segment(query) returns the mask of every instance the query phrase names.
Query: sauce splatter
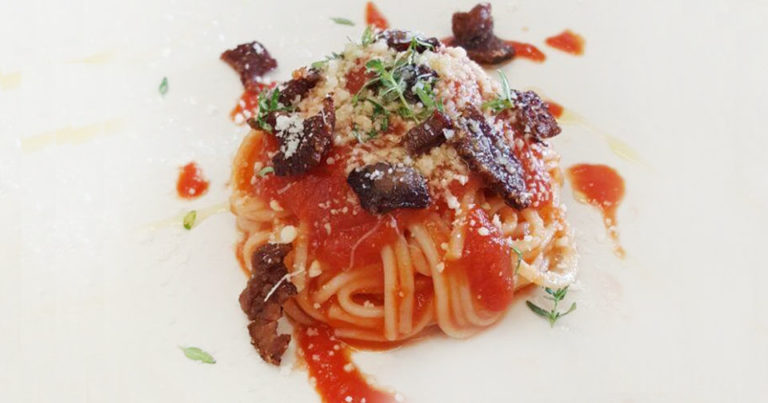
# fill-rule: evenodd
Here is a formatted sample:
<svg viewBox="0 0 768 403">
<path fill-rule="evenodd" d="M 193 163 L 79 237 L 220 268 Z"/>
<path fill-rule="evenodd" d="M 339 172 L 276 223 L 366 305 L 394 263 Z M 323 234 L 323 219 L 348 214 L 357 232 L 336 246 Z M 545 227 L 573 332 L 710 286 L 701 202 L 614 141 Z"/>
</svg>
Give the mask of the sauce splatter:
<svg viewBox="0 0 768 403">
<path fill-rule="evenodd" d="M 533 45 L 526 43 L 514 41 L 506 41 L 506 43 L 513 47 L 515 51 L 515 58 L 519 57 L 528 59 L 540 63 L 546 61 L 546 56 L 543 52 Z"/>
<path fill-rule="evenodd" d="M 395 398 L 392 394 L 381 391 L 369 385 L 364 376 L 350 360 L 350 349 L 341 341 L 334 336 L 332 329 L 323 325 L 304 327 L 298 327 L 295 335 L 302 355 L 307 365 L 311 381 L 324 402 L 358 402 L 375 403 L 394 402 Z"/>
<path fill-rule="evenodd" d="M 195 162 L 191 162 L 180 168 L 179 176 L 177 182 L 177 193 L 179 197 L 186 199 L 193 199 L 199 197 L 206 192 L 209 186 L 208 180 L 204 178 L 201 170 Z"/>
<path fill-rule="evenodd" d="M 373 2 L 368 1 L 366 5 L 365 14 L 366 25 L 372 25 L 379 29 L 384 30 L 388 28 L 389 24 L 387 20 L 376 7 Z"/>
<path fill-rule="evenodd" d="M 585 41 L 581 36 L 569 30 L 566 30 L 559 34 L 548 38 L 547 37 L 546 42 L 549 46 L 574 55 L 582 55 L 584 52 L 584 47 Z"/>
<path fill-rule="evenodd" d="M 623 259 L 625 252 L 619 243 L 617 227 L 616 211 L 625 193 L 625 185 L 623 179 L 616 170 L 608 166 L 600 164 L 578 164 L 568 168 L 567 173 L 572 185 L 576 199 L 582 202 L 590 204 L 598 208 L 602 213 L 605 225 L 609 235 L 615 243 L 614 252 Z"/>
<path fill-rule="evenodd" d="M 549 110 L 553 117 L 558 118 L 562 117 L 564 110 L 563 106 L 553 101 L 549 100 L 550 101 L 546 101 L 547 106 Z"/>
</svg>

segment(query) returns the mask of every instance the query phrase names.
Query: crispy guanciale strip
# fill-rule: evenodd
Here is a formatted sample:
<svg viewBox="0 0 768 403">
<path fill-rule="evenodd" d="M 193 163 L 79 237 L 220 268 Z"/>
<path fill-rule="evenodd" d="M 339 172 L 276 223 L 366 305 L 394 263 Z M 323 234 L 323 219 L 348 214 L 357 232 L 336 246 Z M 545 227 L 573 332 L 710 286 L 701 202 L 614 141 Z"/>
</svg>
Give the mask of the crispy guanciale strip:
<svg viewBox="0 0 768 403">
<path fill-rule="evenodd" d="M 526 188 L 523 168 L 505 141 L 502 135 L 495 131 L 487 122 L 483 114 L 472 106 L 465 110 L 457 123 L 458 129 L 451 142 L 457 152 L 468 165 L 472 171 L 480 175 L 488 188 L 503 198 L 508 205 L 517 209 L 527 208 L 531 203 L 531 195 Z"/>
<path fill-rule="evenodd" d="M 220 58 L 231 66 L 240 76 L 241 81 L 245 88 L 251 90 L 259 90 L 258 85 L 261 81 L 261 77 L 277 67 L 277 62 L 269 53 L 263 45 L 256 41 L 242 44 L 233 49 L 227 50 L 221 54 Z"/>
<path fill-rule="evenodd" d="M 251 322 L 247 327 L 253 344 L 264 361 L 278 366 L 292 336 L 286 334 L 278 335 L 277 330 L 277 322 L 282 316 L 284 303 L 297 292 L 295 286 L 285 278 L 287 269 L 282 261 L 291 249 L 291 244 L 266 244 L 257 249 L 252 256 L 252 264 L 253 270 L 251 278 L 239 298 L 240 306 Z"/>
<path fill-rule="evenodd" d="M 496 36 L 493 31 L 494 26 L 490 3 L 480 3 L 468 12 L 458 12 L 453 14 L 452 21 L 452 29 L 454 36 L 454 46 L 461 46 L 466 50 L 469 58 L 481 64 L 496 64 L 512 59 L 515 54 L 514 48 Z"/>
<path fill-rule="evenodd" d="M 384 161 L 352 170 L 346 181 L 358 196 L 363 209 L 373 214 L 384 214 L 398 208 L 406 208 L 415 209 L 426 208 L 431 202 L 426 180 L 419 172 L 412 168 L 400 165 L 393 165 Z"/>
<path fill-rule="evenodd" d="M 440 44 L 440 42 L 437 38 L 431 37 L 424 37 L 423 35 L 409 31 L 399 30 L 387 30 L 378 35 L 381 38 L 385 38 L 389 47 L 399 52 L 406 51 L 409 47 L 414 39 L 416 40 L 414 49 L 417 53 L 421 53 L 428 49 L 433 50 L 437 48 Z"/>
<path fill-rule="evenodd" d="M 313 68 L 307 69 L 303 67 L 294 71 L 292 75 L 292 79 L 278 86 L 280 93 L 278 100 L 282 105 L 291 105 L 299 101 L 313 88 L 314 88 L 321 78 L 320 72 L 316 69 Z"/>
<path fill-rule="evenodd" d="M 425 153 L 445 142 L 446 138 L 452 136 L 453 132 L 453 125 L 449 117 L 442 113 L 436 110 L 429 118 L 420 124 L 410 129 L 405 135 L 403 139 L 403 144 L 410 155 L 416 155 Z"/>
<path fill-rule="evenodd" d="M 514 109 L 510 110 L 512 120 L 515 126 L 520 132 L 540 140 L 553 137 L 559 134 L 561 130 L 556 120 L 552 115 L 546 103 L 533 91 L 520 92 L 516 90 L 513 90 L 516 100 Z"/>
<path fill-rule="evenodd" d="M 332 146 L 332 137 L 335 124 L 335 110 L 332 96 L 328 95 L 323 101 L 323 109 L 314 116 L 301 120 L 297 114 L 276 116 L 274 126 L 275 132 L 280 144 L 279 152 L 272 159 L 276 175 L 281 176 L 299 175 L 314 167 L 320 163 L 330 150 Z"/>
</svg>

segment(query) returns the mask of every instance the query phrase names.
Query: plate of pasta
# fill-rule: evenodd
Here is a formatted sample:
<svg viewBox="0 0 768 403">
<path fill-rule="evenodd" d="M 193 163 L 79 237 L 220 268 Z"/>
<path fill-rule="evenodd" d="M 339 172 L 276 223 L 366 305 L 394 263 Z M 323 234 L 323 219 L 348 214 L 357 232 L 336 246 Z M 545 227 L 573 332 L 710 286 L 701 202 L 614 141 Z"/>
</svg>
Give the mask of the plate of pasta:
<svg viewBox="0 0 768 403">
<path fill-rule="evenodd" d="M 745 34 L 756 34 L 768 8 L 751 3 L 738 11 L 705 4 L 695 13 L 665 9 L 677 23 L 658 23 L 659 8 L 651 4 L 616 5 L 607 1 L 581 2 L 345 2 L 318 2 L 190 4 L 156 2 L 93 8 L 92 18 L 52 5 L 83 29 L 34 17 L 36 34 L 18 24 L 37 11 L 23 4 L 0 18 L 26 35 L 7 46 L 15 56 L 0 68 L 0 111 L 0 128 L 18 134 L 0 139 L 0 201 L 4 201 L 0 287 L 0 342 L 9 347 L 8 366 L 0 367 L 0 401 L 284 401 L 311 402 L 622 401 L 752 401 L 766 394 L 768 322 L 761 313 L 768 303 L 758 286 L 765 277 L 755 253 L 768 196 L 757 153 L 766 140 L 756 135 L 753 117 L 766 103 L 750 83 L 760 79 L 768 54 L 748 51 L 738 75 L 726 60 L 696 65 L 713 43 L 741 48 Z M 714 72 L 732 77 L 745 107 L 705 99 L 729 99 L 730 90 L 710 84 Z M 745 289 L 723 286 L 723 269 Z M 723 16 L 716 27 L 705 26 L 703 16 Z M 732 147 L 718 142 L 727 127 Z M 718 183 L 728 183 L 728 192 L 710 192 Z M 680 122 L 682 114 L 708 117 Z M 719 215 L 727 203 L 737 212 Z M 739 24 L 741 31 L 720 31 Z"/>
</svg>

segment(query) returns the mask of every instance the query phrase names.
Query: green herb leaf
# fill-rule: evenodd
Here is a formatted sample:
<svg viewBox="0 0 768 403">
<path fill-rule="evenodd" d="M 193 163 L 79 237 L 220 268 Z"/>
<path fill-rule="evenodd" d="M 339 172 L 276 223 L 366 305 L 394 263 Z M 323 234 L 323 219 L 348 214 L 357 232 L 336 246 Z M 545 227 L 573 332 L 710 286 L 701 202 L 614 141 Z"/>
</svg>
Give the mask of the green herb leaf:
<svg viewBox="0 0 768 403">
<path fill-rule="evenodd" d="M 167 77 L 163 77 L 163 78 L 158 88 L 159 93 L 164 96 L 168 91 L 168 81 Z"/>
<path fill-rule="evenodd" d="M 216 362 L 214 358 L 208 353 L 196 347 L 179 347 L 184 353 L 186 357 L 192 360 L 198 361 L 209 364 L 215 364 Z"/>
<path fill-rule="evenodd" d="M 536 314 L 548 320 L 551 326 L 553 326 L 557 320 L 573 312 L 576 308 L 576 304 L 575 301 L 565 313 L 558 312 L 558 304 L 567 296 L 568 286 L 561 289 L 555 290 L 549 288 L 545 288 L 545 292 L 550 295 L 549 300 L 553 301 L 553 308 L 549 311 L 547 311 L 531 302 L 532 301 L 526 301 L 526 305 Z"/>
<path fill-rule="evenodd" d="M 260 177 L 264 177 L 268 174 L 270 173 L 274 173 L 274 169 L 272 166 L 268 166 L 263 168 L 258 172 L 258 174 Z"/>
<path fill-rule="evenodd" d="M 331 20 L 337 24 L 350 26 L 354 26 L 356 24 L 350 20 L 345 18 L 339 17 L 331 17 Z"/>
<path fill-rule="evenodd" d="M 367 47 L 375 41 L 375 33 L 371 26 L 369 25 L 368 24 L 363 32 L 361 39 L 361 43 L 363 47 Z"/>
<path fill-rule="evenodd" d="M 183 221 L 183 225 L 185 229 L 190 230 L 191 230 L 195 223 L 196 219 L 196 210 L 191 210 L 184 216 Z"/>
<path fill-rule="evenodd" d="M 523 255 L 521 251 L 515 247 L 512 247 L 512 249 L 517 255 L 517 261 L 516 266 L 514 272 L 514 274 L 517 274 L 519 270 L 521 263 L 523 259 Z"/>
<path fill-rule="evenodd" d="M 482 106 L 483 109 L 490 109 L 497 113 L 507 109 L 515 109 L 516 104 L 512 97 L 512 91 L 506 76 L 501 70 L 496 70 L 499 74 L 502 87 L 502 92 L 497 99 L 483 103 Z"/>
</svg>

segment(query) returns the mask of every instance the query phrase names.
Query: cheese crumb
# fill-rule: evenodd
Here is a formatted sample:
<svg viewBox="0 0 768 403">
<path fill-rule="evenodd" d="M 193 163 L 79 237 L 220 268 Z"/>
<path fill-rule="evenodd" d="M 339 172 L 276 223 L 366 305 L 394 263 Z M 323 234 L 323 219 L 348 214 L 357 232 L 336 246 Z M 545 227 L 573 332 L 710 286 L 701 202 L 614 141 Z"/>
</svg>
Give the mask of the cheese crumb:
<svg viewBox="0 0 768 403">
<path fill-rule="evenodd" d="M 274 199 L 270 201 L 269 205 L 271 209 L 277 212 L 283 211 L 283 209 L 281 205 L 275 200 Z"/>
<path fill-rule="evenodd" d="M 295 227 L 291 225 L 286 226 L 281 229 L 280 233 L 280 237 L 281 243 L 290 243 L 294 241 L 297 236 L 297 231 Z"/>
<path fill-rule="evenodd" d="M 346 363 L 343 368 L 345 372 L 352 372 L 354 369 L 354 365 L 351 363 Z"/>
<path fill-rule="evenodd" d="M 322 272 L 322 270 L 318 261 L 314 260 L 310 266 L 309 268 L 309 272 L 308 273 L 310 278 L 313 278 L 319 276 Z"/>
<path fill-rule="evenodd" d="M 489 230 L 485 227 L 480 227 L 478 230 L 478 234 L 482 236 L 487 236 L 490 234 Z"/>
<path fill-rule="evenodd" d="M 443 262 L 441 262 L 436 265 L 436 268 L 438 272 L 442 272 L 445 268 L 445 266 Z"/>
</svg>

